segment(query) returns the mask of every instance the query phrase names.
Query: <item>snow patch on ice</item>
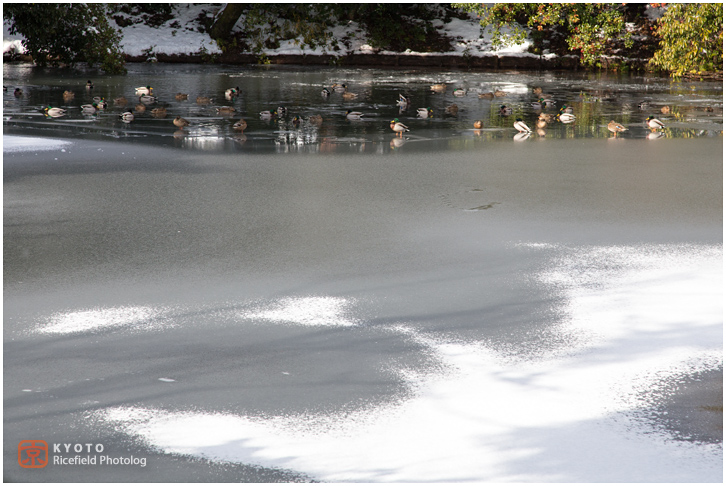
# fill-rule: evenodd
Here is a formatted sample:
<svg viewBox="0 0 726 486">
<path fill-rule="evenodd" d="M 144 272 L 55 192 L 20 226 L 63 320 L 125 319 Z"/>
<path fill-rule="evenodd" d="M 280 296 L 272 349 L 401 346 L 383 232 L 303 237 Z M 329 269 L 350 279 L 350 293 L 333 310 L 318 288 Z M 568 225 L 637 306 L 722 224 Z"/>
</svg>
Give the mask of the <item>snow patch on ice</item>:
<svg viewBox="0 0 726 486">
<path fill-rule="evenodd" d="M 124 328 L 128 330 L 151 330 L 170 326 L 170 322 L 165 322 L 159 319 L 163 311 L 149 307 L 139 307 L 129 306 L 122 307 L 99 308 L 66 312 L 59 312 L 52 315 L 36 332 L 43 334 L 71 334 L 104 330 L 112 328 Z"/>
<path fill-rule="evenodd" d="M 72 144 L 72 142 L 63 140 L 47 138 L 31 137 L 8 135 L 3 135 L 3 152 L 18 152 L 41 151 L 46 151 L 57 150 Z"/>
<path fill-rule="evenodd" d="M 353 302 L 348 299 L 327 296 L 323 297 L 306 297 L 286 298 L 265 306 L 259 306 L 252 310 L 241 313 L 240 318 L 254 320 L 263 320 L 278 323 L 284 323 L 307 326 L 354 326 L 358 324 L 357 320 L 349 316 Z"/>
</svg>

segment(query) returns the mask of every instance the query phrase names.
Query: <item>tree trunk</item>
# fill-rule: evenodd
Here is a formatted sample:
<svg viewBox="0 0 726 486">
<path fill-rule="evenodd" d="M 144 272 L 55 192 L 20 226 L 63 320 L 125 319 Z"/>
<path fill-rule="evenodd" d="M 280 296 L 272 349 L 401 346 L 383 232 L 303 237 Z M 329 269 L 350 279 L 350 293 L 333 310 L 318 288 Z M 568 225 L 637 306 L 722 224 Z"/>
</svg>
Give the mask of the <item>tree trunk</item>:
<svg viewBox="0 0 726 486">
<path fill-rule="evenodd" d="M 229 37 L 234 26 L 248 5 L 243 3 L 228 3 L 215 21 L 210 30 L 210 36 L 214 39 L 223 39 Z"/>
</svg>

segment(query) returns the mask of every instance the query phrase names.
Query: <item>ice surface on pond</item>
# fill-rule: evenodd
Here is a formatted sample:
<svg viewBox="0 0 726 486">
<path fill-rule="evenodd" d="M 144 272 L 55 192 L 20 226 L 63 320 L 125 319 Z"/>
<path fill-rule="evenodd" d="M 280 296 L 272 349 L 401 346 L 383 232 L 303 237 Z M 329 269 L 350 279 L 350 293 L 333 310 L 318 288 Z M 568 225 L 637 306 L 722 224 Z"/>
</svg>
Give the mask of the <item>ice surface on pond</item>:
<svg viewBox="0 0 726 486">
<path fill-rule="evenodd" d="M 3 135 L 3 152 L 18 152 L 41 151 L 61 150 L 73 144 L 70 141 L 48 138 L 27 137 L 23 136 Z"/>
<path fill-rule="evenodd" d="M 431 337 L 404 323 L 391 327 L 391 331 L 406 334 L 429 348 L 438 358 L 445 372 L 403 375 L 416 392 L 412 400 L 336 415 L 245 416 L 220 413 L 180 412 L 134 407 L 115 407 L 99 412 L 99 416 L 123 431 L 167 452 L 293 470 L 323 481 L 413 482 L 450 481 L 485 482 L 683 482 L 722 481 L 722 446 L 676 441 L 631 414 L 639 404 L 633 393 L 645 391 L 652 376 L 718 368 L 722 360 L 722 259 L 720 246 L 650 246 L 559 248 L 551 266 L 537 276 L 542 282 L 565 295 L 568 318 L 562 322 L 562 331 L 582 335 L 574 347 L 550 357 L 530 359 L 501 355 L 480 343 L 457 342 Z M 275 306 L 247 314 L 248 318 L 316 325 L 350 319 L 339 317 L 346 300 L 334 298 L 285 299 Z M 552 250 L 546 245 L 532 244 L 532 251 Z"/>
<path fill-rule="evenodd" d="M 277 303 L 265 307 L 261 307 L 251 311 L 240 314 L 243 319 L 262 320 L 278 323 L 286 323 L 307 326 L 353 326 L 357 324 L 356 320 L 348 316 L 352 301 L 343 298 L 333 297 L 301 297 L 282 299 Z"/>
</svg>

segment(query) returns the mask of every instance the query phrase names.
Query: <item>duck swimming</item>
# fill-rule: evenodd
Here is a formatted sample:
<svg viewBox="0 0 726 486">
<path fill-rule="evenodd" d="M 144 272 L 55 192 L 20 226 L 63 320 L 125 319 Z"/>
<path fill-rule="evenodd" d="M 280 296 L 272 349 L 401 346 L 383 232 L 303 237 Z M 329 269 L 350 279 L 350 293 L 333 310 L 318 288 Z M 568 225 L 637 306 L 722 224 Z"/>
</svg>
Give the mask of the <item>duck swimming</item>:
<svg viewBox="0 0 726 486">
<path fill-rule="evenodd" d="M 48 106 L 44 110 L 46 114 L 47 115 L 51 117 L 58 117 L 63 116 L 66 114 L 66 110 L 60 108 Z"/>
<path fill-rule="evenodd" d="M 190 122 L 180 116 L 177 116 L 173 121 L 174 125 L 180 128 L 185 128 L 183 127 L 189 126 Z"/>
<path fill-rule="evenodd" d="M 433 111 L 430 107 L 428 108 L 418 108 L 417 110 L 417 114 L 420 118 L 424 118 L 433 117 Z"/>
<path fill-rule="evenodd" d="M 143 87 L 139 87 L 135 88 L 135 95 L 137 96 L 146 95 L 150 95 L 154 89 L 149 86 L 141 86 Z"/>
<path fill-rule="evenodd" d="M 563 123 L 572 123 L 575 119 L 575 115 L 566 112 L 562 112 L 557 115 L 557 119 Z"/>
<path fill-rule="evenodd" d="M 499 115 L 505 116 L 512 115 L 513 111 L 512 108 L 508 107 L 505 105 L 501 105 L 499 111 Z"/>
<path fill-rule="evenodd" d="M 359 112 L 355 112 L 348 110 L 346 113 L 346 118 L 350 120 L 360 120 L 364 116 L 363 113 Z"/>
<path fill-rule="evenodd" d="M 95 114 L 97 111 L 96 103 L 95 102 L 91 104 L 85 104 L 81 106 L 82 112 L 84 114 Z"/>
<path fill-rule="evenodd" d="M 124 122 L 128 123 L 134 120 L 134 115 L 132 112 L 128 111 L 119 115 L 119 118 Z"/>
<path fill-rule="evenodd" d="M 244 119 L 240 119 L 239 121 L 233 124 L 233 129 L 240 132 L 244 131 L 247 127 L 247 123 Z"/>
</svg>

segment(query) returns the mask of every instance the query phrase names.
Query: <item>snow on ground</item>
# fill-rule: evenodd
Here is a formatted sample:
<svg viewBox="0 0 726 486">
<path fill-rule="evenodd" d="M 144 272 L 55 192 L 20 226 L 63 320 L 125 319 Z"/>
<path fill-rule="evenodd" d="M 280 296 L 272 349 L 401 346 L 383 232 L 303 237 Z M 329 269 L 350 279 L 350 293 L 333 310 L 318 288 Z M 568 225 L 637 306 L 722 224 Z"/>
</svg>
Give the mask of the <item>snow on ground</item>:
<svg viewBox="0 0 726 486">
<path fill-rule="evenodd" d="M 72 142 L 63 140 L 48 138 L 42 138 L 18 136 L 3 135 L 3 152 L 19 152 L 60 150 L 65 151 L 65 147 L 72 145 Z"/>
<path fill-rule="evenodd" d="M 722 248 L 717 246 L 652 246 L 563 249 L 537 279 L 566 296 L 568 317 L 562 324 L 562 332 L 581 336 L 570 350 L 542 359 L 513 359 L 477 343 L 444 341 L 421 334 L 408 324 L 391 325 L 391 331 L 406 334 L 435 352 L 447 372 L 433 375 L 402 374 L 417 396 L 402 403 L 342 415 L 264 417 L 192 411 L 171 411 L 130 406 L 114 407 L 98 412 L 97 418 L 168 453 L 288 469 L 325 481 L 388 482 L 722 482 L 722 445 L 674 441 L 662 430 L 632 414 L 655 378 L 717 368 L 722 364 Z M 295 302 L 288 300 L 237 318 L 276 322 L 281 318 L 321 326 L 340 312 L 340 301 Z M 310 311 L 309 319 L 299 314 Z"/>
<path fill-rule="evenodd" d="M 197 18 L 204 10 L 215 11 L 209 4 L 174 4 L 174 18 L 157 27 L 151 27 L 140 23 L 121 28 L 122 36 L 121 44 L 123 53 L 133 56 L 150 56 L 161 54 L 220 54 L 221 50 L 208 34 L 199 32 Z M 402 53 L 380 51 L 381 54 L 418 55 L 429 56 L 456 55 L 483 56 L 497 55 L 514 56 L 537 56 L 527 52 L 530 42 L 493 51 L 491 47 L 491 36 L 487 33 L 482 36 L 478 19 L 472 13 L 468 20 L 452 19 L 447 25 L 440 21 L 434 24 L 448 36 L 458 40 L 453 43 L 454 51 L 450 52 L 419 53 L 408 50 Z M 302 47 L 292 40 L 282 42 L 279 48 L 262 50 L 268 56 L 291 54 L 321 55 L 326 54 L 372 54 L 378 52 L 366 40 L 359 25 L 355 22 L 350 22 L 346 25 L 333 27 L 330 31 L 337 40 L 349 36 L 351 40 L 349 47 L 338 41 L 338 51 L 320 47 Z M 22 36 L 9 34 L 8 24 L 4 22 L 3 53 L 14 51 L 20 54 L 26 52 L 21 44 Z M 241 29 L 242 18 L 234 29 Z M 122 17 L 130 17 L 126 14 L 117 13 Z"/>
</svg>

